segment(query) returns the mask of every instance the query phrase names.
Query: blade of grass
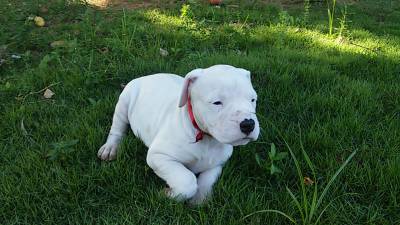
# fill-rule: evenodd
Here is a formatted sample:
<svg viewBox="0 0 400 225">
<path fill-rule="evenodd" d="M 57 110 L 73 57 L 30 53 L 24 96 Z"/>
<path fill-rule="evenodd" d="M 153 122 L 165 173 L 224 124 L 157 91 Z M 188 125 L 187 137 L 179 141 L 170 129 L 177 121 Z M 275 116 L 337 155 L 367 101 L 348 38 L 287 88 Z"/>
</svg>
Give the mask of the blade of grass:
<svg viewBox="0 0 400 225">
<path fill-rule="evenodd" d="M 328 203 L 326 207 L 325 206 L 323 210 L 322 210 L 314 224 L 317 225 L 323 214 L 329 207 L 332 204 L 334 204 L 332 203 L 341 197 L 348 195 L 360 195 L 357 193 L 346 193 L 341 195 L 336 197 Z"/>
<path fill-rule="evenodd" d="M 285 213 L 281 211 L 272 209 L 265 209 L 267 210 L 262 210 L 254 212 L 248 215 L 247 215 L 241 219 L 243 220 L 253 215 L 260 213 L 275 213 L 279 214 L 283 216 L 289 220 L 293 223 L 296 224 L 296 221 L 291 217 Z"/>
<path fill-rule="evenodd" d="M 291 190 L 287 187 L 286 188 L 286 189 L 293 200 L 299 211 L 303 222 L 305 218 L 304 219 L 304 214 L 301 206 L 300 203 L 296 197 Z"/>
<path fill-rule="evenodd" d="M 331 186 L 338 176 L 343 170 L 354 156 L 356 154 L 357 150 L 356 150 L 352 152 L 352 153 L 341 166 L 332 177 L 327 184 L 318 200 L 316 207 L 317 208 L 318 208 L 324 198 L 327 193 L 327 192 Z"/>
<path fill-rule="evenodd" d="M 279 131 L 278 132 L 281 136 L 281 137 L 284 141 L 290 153 L 295 164 L 298 176 L 302 191 L 302 201 L 304 209 L 305 219 L 308 220 L 308 207 L 307 194 L 305 189 L 305 185 L 303 181 L 303 174 L 300 167 L 299 163 L 291 148 L 287 142 L 283 137 Z"/>
<path fill-rule="evenodd" d="M 303 222 L 308 221 L 308 201 L 307 194 L 305 189 L 305 185 L 303 181 L 303 174 L 300 167 L 299 163 L 291 148 L 287 142 L 283 135 L 277 127 L 273 124 L 270 121 L 266 120 L 268 123 L 272 125 L 274 129 L 278 132 L 278 135 L 282 138 L 286 145 L 295 164 L 297 172 L 299 178 L 299 182 L 301 187 L 302 193 L 302 203 L 304 208 L 303 213 L 304 213 L 304 217 Z"/>
<path fill-rule="evenodd" d="M 303 156 L 304 157 L 309 168 L 311 169 L 314 181 L 315 181 L 313 194 L 312 196 L 312 200 L 310 206 L 310 210 L 307 219 L 308 219 L 308 223 L 311 223 L 314 213 L 317 209 L 315 206 L 316 206 L 318 191 L 318 186 L 316 180 L 316 175 L 315 168 L 308 155 L 306 151 L 305 150 L 302 140 L 302 136 L 301 129 L 300 125 L 298 124 L 299 129 L 299 133 L 300 145 Z"/>
</svg>

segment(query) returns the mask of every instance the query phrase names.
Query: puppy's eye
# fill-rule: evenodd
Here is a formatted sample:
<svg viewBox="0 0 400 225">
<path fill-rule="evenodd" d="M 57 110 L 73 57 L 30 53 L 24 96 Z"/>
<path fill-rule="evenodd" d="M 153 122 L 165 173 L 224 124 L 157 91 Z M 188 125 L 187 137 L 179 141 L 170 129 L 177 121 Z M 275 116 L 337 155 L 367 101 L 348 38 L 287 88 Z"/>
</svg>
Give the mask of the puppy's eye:
<svg viewBox="0 0 400 225">
<path fill-rule="evenodd" d="M 212 103 L 215 105 L 222 105 L 222 102 L 221 101 L 217 101 Z"/>
<path fill-rule="evenodd" d="M 252 102 L 253 102 L 257 101 L 253 98 L 251 101 Z"/>
</svg>

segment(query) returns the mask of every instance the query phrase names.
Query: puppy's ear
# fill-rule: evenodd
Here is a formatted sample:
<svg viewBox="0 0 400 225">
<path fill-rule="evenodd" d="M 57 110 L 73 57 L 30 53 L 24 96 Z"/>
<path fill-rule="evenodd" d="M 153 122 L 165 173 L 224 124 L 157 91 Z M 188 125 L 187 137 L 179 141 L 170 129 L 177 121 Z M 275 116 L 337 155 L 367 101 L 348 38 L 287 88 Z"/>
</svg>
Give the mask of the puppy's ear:
<svg viewBox="0 0 400 225">
<path fill-rule="evenodd" d="M 179 103 L 179 107 L 183 107 L 187 102 L 189 93 L 189 88 L 190 86 L 197 78 L 203 71 L 203 69 L 195 69 L 188 73 L 185 77 L 184 82 L 181 93 Z"/>
<path fill-rule="evenodd" d="M 251 72 L 245 69 L 240 68 L 241 72 L 250 80 L 251 80 Z"/>
</svg>

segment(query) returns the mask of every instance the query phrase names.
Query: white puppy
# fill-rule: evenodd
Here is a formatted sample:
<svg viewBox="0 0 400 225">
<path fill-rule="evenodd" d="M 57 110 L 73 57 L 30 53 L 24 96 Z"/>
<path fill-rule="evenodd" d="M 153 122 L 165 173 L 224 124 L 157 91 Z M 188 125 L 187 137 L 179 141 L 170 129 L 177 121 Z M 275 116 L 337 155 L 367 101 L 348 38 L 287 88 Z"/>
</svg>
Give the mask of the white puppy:
<svg viewBox="0 0 400 225">
<path fill-rule="evenodd" d="M 220 175 L 223 164 L 229 159 L 232 153 L 232 146 L 243 145 L 258 138 L 259 132 L 259 124 L 255 113 L 257 95 L 251 84 L 249 71 L 227 65 L 216 65 L 205 69 L 196 69 L 188 73 L 185 78 L 171 74 L 156 74 L 135 79 L 129 82 L 121 94 L 115 109 L 111 129 L 106 142 L 98 151 L 98 157 L 104 160 L 111 160 L 116 158 L 118 146 L 129 125 L 136 136 L 140 138 L 149 149 L 147 153 L 147 163 L 159 177 L 166 181 L 169 187 L 167 196 L 180 200 L 190 199 L 192 203 L 197 204 L 202 203 L 211 193 L 213 185 Z"/>
</svg>

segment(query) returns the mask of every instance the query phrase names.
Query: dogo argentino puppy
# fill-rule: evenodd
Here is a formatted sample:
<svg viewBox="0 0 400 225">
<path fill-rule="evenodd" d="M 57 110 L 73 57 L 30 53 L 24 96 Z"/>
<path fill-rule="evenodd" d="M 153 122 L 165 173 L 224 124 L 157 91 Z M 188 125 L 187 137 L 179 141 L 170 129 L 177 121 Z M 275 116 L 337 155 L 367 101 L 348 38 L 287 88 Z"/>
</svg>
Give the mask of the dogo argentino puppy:
<svg viewBox="0 0 400 225">
<path fill-rule="evenodd" d="M 256 106 L 257 96 L 250 79 L 250 72 L 246 70 L 227 65 L 216 65 L 205 69 L 196 69 L 190 72 L 183 78 L 177 75 L 163 73 L 146 76 L 133 80 L 127 84 L 120 96 L 114 112 L 112 125 L 106 143 L 98 150 L 98 157 L 104 160 L 111 160 L 116 158 L 118 146 L 129 125 L 135 135 L 141 139 L 148 148 L 147 157 L 147 163 L 159 177 L 166 181 L 169 187 L 166 192 L 169 197 L 179 200 L 189 199 L 192 204 L 201 204 L 211 193 L 213 185 L 221 174 L 222 167 L 232 154 L 233 146 L 244 145 L 253 140 L 257 140 L 260 130 L 256 114 Z"/>
</svg>

